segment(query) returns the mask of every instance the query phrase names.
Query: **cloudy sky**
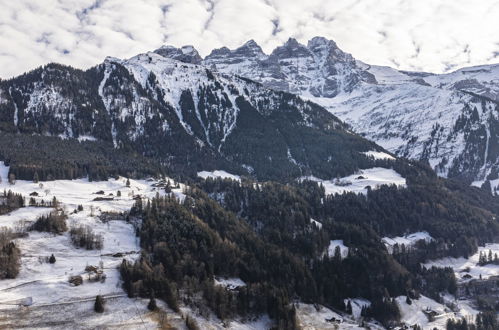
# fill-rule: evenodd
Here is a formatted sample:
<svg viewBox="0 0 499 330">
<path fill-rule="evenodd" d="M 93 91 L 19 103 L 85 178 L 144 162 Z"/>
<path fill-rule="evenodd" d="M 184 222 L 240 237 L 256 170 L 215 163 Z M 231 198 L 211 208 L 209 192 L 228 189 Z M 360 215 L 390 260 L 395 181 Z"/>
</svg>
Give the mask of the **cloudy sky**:
<svg viewBox="0 0 499 330">
<path fill-rule="evenodd" d="M 267 53 L 292 36 L 303 43 L 317 34 L 335 40 L 339 47 L 363 61 L 371 64 L 388 65 L 402 69 L 446 72 L 465 66 L 499 62 L 499 0 L 313 0 L 57 0 L 0 0 L 0 78 L 8 78 L 49 62 L 58 62 L 84 68 L 100 63 L 108 55 L 123 58 L 157 48 L 164 44 L 180 45 L 193 44 L 205 56 L 213 49 L 224 45 L 234 49 L 249 39 L 255 39 Z"/>
</svg>

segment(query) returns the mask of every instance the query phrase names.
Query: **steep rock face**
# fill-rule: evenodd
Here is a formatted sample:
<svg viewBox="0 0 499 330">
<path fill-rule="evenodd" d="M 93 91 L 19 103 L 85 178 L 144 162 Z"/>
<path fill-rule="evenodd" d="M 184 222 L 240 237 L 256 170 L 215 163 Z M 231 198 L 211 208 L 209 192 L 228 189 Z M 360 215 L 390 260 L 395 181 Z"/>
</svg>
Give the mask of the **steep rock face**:
<svg viewBox="0 0 499 330">
<path fill-rule="evenodd" d="M 496 135 L 497 105 L 499 98 L 499 65 L 487 65 L 462 69 L 446 74 L 401 71 L 388 67 L 370 65 L 354 59 L 351 55 L 341 51 L 333 41 L 320 37 L 312 38 L 305 46 L 292 38 L 267 56 L 252 40 L 235 51 L 224 48 L 212 52 L 202 63 L 215 71 L 236 74 L 259 82 L 272 89 L 292 92 L 320 104 L 349 124 L 354 130 L 400 156 L 428 161 L 440 175 L 458 178 L 469 182 L 496 176 L 499 163 L 499 155 L 495 146 L 498 140 Z M 257 51 L 242 51 L 250 48 Z"/>
<path fill-rule="evenodd" d="M 232 51 L 226 48 L 215 50 L 203 60 L 203 64 L 218 71 L 237 74 L 262 83 L 265 87 L 305 95 L 332 97 L 341 92 L 349 92 L 362 81 L 376 83 L 374 76 L 358 67 L 352 56 L 340 50 L 334 42 L 320 37 L 316 37 L 309 41 L 307 46 L 301 44 L 291 38 L 282 46 L 278 47 L 269 55 L 264 54 L 261 49 L 254 41 L 250 41 L 241 47 Z"/>
<path fill-rule="evenodd" d="M 499 88 L 495 83 L 497 75 L 497 65 L 486 66 L 479 69 L 462 69 L 452 73 L 441 75 L 398 71 L 388 67 L 372 66 L 361 63 L 365 69 L 376 77 L 379 85 L 364 84 L 359 86 L 352 92 L 343 94 L 336 98 L 313 98 L 352 126 L 355 131 L 372 140 L 400 156 L 423 160 L 427 160 L 440 175 L 460 179 L 469 183 L 498 175 L 499 153 L 496 146 L 499 141 L 497 134 L 498 103 L 494 98 L 494 88 Z M 476 84 L 469 84 L 473 79 Z"/>
<path fill-rule="evenodd" d="M 439 175 L 456 178 L 469 182 L 485 179 L 490 173 L 496 172 L 499 156 L 498 142 L 499 138 L 497 134 L 499 109 L 498 104 L 490 100 L 457 90 L 443 90 L 420 84 L 408 82 L 395 85 L 366 86 L 343 97 L 317 100 L 341 118 L 348 121 L 362 135 L 400 156 L 428 161 Z"/>
<path fill-rule="evenodd" d="M 202 66 L 165 57 L 154 51 L 125 60 L 108 57 L 104 63 L 86 71 L 82 71 L 59 65 L 51 64 L 19 77 L 0 83 L 0 126 L 2 130 L 27 134 L 55 135 L 67 138 L 94 139 L 111 142 L 116 148 L 133 151 L 158 159 L 175 170 L 192 173 L 198 170 L 225 169 L 235 173 L 251 174 L 264 179 L 274 178 L 291 179 L 301 175 L 314 175 L 328 178 L 352 173 L 357 169 L 375 165 L 376 161 L 365 156 L 362 152 L 381 149 L 376 145 L 349 132 L 344 124 L 322 107 L 291 94 L 268 89 L 250 80 L 228 74 L 216 73 Z M 240 53 L 258 55 L 259 50 L 249 43 Z M 173 50 L 168 54 L 179 54 Z"/>
<path fill-rule="evenodd" d="M 199 64 L 203 61 L 201 57 L 197 51 L 193 46 L 188 45 L 180 48 L 176 48 L 172 46 L 164 46 L 154 51 L 158 54 L 164 57 L 170 58 L 187 63 L 195 64 Z"/>
</svg>

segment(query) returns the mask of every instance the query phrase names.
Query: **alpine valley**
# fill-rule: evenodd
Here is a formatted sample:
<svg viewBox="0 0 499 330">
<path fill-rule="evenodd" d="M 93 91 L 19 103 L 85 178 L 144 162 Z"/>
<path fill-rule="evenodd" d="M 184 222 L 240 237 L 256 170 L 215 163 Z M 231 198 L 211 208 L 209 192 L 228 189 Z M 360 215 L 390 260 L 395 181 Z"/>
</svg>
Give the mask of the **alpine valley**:
<svg viewBox="0 0 499 330">
<path fill-rule="evenodd" d="M 468 68 L 445 74 L 408 72 L 362 63 L 340 49 L 333 41 L 317 36 L 304 45 L 291 38 L 268 56 L 253 40 L 234 50 L 221 48 L 202 58 L 192 46 L 165 47 L 127 59 L 109 58 L 86 71 L 52 63 L 8 80 L 0 80 L 0 233 L 0 328 L 85 329 L 89 328 L 236 329 L 498 329 L 499 291 L 499 197 L 495 196 L 499 180 L 499 64 Z"/>
</svg>

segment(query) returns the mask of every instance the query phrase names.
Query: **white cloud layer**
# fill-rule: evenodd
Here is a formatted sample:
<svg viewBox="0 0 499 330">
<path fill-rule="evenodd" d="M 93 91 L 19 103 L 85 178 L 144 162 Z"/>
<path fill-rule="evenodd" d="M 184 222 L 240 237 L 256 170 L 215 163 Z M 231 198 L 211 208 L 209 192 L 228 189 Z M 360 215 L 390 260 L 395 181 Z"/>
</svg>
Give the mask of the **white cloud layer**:
<svg viewBox="0 0 499 330">
<path fill-rule="evenodd" d="M 339 47 L 361 60 L 371 64 L 386 65 L 407 70 L 443 72 L 466 66 L 499 62 L 499 0 L 385 0 L 381 1 L 361 0 L 124 0 L 0 0 L 0 77 L 8 78 L 49 62 L 58 62 L 84 68 L 100 63 L 107 55 L 123 58 L 157 48 L 165 43 L 180 46 L 191 43 L 204 55 L 221 46 L 236 47 L 253 38 L 267 53 L 292 36 L 303 42 L 318 35 L 335 40 Z"/>
</svg>

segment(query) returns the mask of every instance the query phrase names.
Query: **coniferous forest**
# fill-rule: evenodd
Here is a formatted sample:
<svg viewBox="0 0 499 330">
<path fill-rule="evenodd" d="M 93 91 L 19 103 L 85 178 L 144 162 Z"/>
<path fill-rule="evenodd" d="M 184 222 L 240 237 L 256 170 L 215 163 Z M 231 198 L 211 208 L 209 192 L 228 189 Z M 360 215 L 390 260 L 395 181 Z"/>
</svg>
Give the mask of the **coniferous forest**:
<svg viewBox="0 0 499 330">
<path fill-rule="evenodd" d="M 364 297 L 373 303 L 361 313 L 365 316 L 375 318 L 387 326 L 396 323 L 401 314 L 392 298 L 403 294 L 416 300 L 421 293 L 440 302 L 442 292 L 456 293 L 458 284 L 451 268 L 423 268 L 420 263 L 439 257 L 467 257 L 476 252 L 478 244 L 496 239 L 499 234 L 499 225 L 490 219 L 499 204 L 494 198 L 479 189 L 440 179 L 428 172 L 421 171 L 412 176 L 410 166 L 406 174 L 413 182 L 408 188 L 386 187 L 368 191 L 367 195 L 348 194 L 325 196 L 324 188 L 314 182 L 283 184 L 272 182 L 257 184 L 251 181 L 211 179 L 197 181 L 186 193 L 187 197 L 182 203 L 170 197 L 159 197 L 145 204 L 138 201 L 129 216 L 143 218 L 143 225 L 137 230 L 144 252 L 140 260 L 133 264 L 123 261 L 121 271 L 129 296 L 148 297 L 151 292 L 168 303 L 173 309 L 178 308 L 179 301 L 196 306 L 208 306 L 222 319 L 265 312 L 277 320 L 280 328 L 294 328 L 295 324 L 293 301 L 318 303 L 340 310 L 348 309 L 343 300 L 350 297 Z M 381 242 L 381 237 L 401 235 L 425 227 L 435 240 L 419 243 L 410 249 L 398 248 L 390 255 Z M 227 291 L 213 284 L 213 277 L 240 277 L 248 286 Z M 329 241 L 341 238 L 350 249 L 346 259 L 338 253 L 325 255 Z M 320 228 L 310 222 L 311 217 L 322 224 Z M 433 189 L 426 189 L 430 181 Z M 398 208 L 391 207 L 396 201 Z"/>
</svg>

